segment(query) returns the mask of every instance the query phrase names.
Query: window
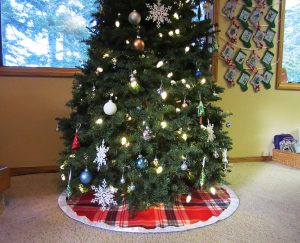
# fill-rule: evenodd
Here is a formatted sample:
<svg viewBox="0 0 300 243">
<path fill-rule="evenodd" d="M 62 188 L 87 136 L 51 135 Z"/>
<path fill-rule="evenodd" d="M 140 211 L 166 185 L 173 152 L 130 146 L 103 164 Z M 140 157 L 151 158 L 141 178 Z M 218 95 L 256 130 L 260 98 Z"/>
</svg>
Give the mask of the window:
<svg viewBox="0 0 300 243">
<path fill-rule="evenodd" d="M 300 49 L 300 43 L 298 34 L 299 30 L 299 19 L 298 17 L 300 13 L 300 0 L 296 0 L 292 1 L 282 0 L 280 4 L 280 18 L 279 41 L 279 46 L 278 50 L 279 54 L 279 59 L 277 73 L 277 89 L 294 90 L 300 90 L 300 59 L 299 55 Z"/>
<path fill-rule="evenodd" d="M 282 67 L 286 72 L 287 82 L 296 83 L 300 83 L 300 55 L 299 57 L 300 49 L 300 42 L 299 37 L 297 33 L 299 26 L 300 0 L 296 0 L 292 1 L 286 1 L 285 11 L 284 30 L 284 35 L 283 56 L 283 60 Z"/>
<path fill-rule="evenodd" d="M 51 68 L 53 76 L 57 72 L 59 76 L 64 76 L 61 68 L 73 69 L 77 66 L 80 66 L 87 58 L 87 46 L 83 41 L 87 39 L 90 34 L 88 28 L 93 25 L 92 20 L 91 13 L 96 11 L 96 5 L 93 0 L 1 0 L 1 32 L 2 38 L 1 47 L 2 49 L 0 62 L 2 67 L 7 67 L 7 70 L 19 70 L 15 67 L 22 67 L 23 72 L 30 67 L 35 67 L 30 70 L 43 70 L 38 68 L 46 68 L 49 77 L 49 68 Z M 68 70 L 67 73 L 71 74 L 75 70 Z M 58 68 L 59 70 L 52 70 Z"/>
</svg>

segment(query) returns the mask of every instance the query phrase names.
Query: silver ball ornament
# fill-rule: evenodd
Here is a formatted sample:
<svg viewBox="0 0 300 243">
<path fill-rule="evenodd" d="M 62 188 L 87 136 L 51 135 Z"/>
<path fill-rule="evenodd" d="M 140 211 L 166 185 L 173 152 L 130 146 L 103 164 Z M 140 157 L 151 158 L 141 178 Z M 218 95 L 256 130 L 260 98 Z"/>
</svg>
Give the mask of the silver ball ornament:
<svg viewBox="0 0 300 243">
<path fill-rule="evenodd" d="M 120 183 L 123 184 L 125 184 L 125 179 L 123 174 L 120 180 Z"/>
<path fill-rule="evenodd" d="M 129 14 L 128 19 L 128 21 L 133 25 L 138 25 L 140 23 L 141 19 L 141 15 L 135 10 L 134 10 Z"/>
<path fill-rule="evenodd" d="M 110 115 L 112 115 L 116 113 L 117 109 L 117 108 L 116 104 L 111 101 L 113 100 L 109 100 L 104 106 L 103 109 L 105 113 L 105 114 Z"/>
<path fill-rule="evenodd" d="M 148 128 L 150 127 L 146 127 L 146 128 L 143 132 L 143 139 L 146 141 L 150 140 L 152 137 L 152 133 L 150 129 Z"/>
<path fill-rule="evenodd" d="M 188 170 L 187 169 L 187 166 L 186 161 L 184 161 L 181 166 L 181 170 L 184 171 Z"/>
<path fill-rule="evenodd" d="M 134 191 L 135 190 L 135 186 L 132 182 L 131 185 L 129 187 L 130 191 Z"/>
</svg>

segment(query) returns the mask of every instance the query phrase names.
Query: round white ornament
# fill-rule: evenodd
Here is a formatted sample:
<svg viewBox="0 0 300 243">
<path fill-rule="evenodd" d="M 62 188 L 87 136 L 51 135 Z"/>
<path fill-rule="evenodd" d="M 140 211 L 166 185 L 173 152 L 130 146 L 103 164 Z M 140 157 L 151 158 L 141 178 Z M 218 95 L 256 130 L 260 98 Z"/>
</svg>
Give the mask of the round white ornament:
<svg viewBox="0 0 300 243">
<path fill-rule="evenodd" d="M 112 115 L 116 113 L 117 109 L 117 108 L 116 104 L 111 101 L 113 100 L 109 100 L 104 106 L 103 109 L 105 113 L 105 114 L 110 115 Z"/>
</svg>

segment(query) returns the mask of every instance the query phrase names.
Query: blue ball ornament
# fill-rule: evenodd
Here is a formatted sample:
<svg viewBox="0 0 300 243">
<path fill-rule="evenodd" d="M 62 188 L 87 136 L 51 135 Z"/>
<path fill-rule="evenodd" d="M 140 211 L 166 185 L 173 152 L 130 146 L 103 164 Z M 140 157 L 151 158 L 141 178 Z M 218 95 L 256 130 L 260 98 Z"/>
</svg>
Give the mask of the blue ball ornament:
<svg viewBox="0 0 300 243">
<path fill-rule="evenodd" d="M 196 78 L 197 77 L 199 77 L 203 74 L 202 73 L 198 68 L 195 73 Z"/>
<path fill-rule="evenodd" d="M 139 155 L 139 156 L 135 162 L 135 164 L 136 168 L 141 170 L 146 168 L 148 166 L 148 162 L 147 159 L 146 159 L 141 155 Z"/>
<path fill-rule="evenodd" d="M 82 184 L 87 184 L 91 182 L 92 180 L 92 174 L 88 171 L 87 167 L 80 175 L 80 180 Z"/>
</svg>

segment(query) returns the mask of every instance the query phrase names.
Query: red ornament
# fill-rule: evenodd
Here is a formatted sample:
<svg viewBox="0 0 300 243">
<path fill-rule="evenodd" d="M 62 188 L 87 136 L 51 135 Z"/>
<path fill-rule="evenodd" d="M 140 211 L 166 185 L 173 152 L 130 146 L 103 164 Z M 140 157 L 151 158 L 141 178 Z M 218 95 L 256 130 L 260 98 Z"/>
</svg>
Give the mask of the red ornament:
<svg viewBox="0 0 300 243">
<path fill-rule="evenodd" d="M 76 131 L 75 136 L 72 143 L 72 150 L 76 150 L 80 148 L 80 146 L 78 132 L 77 133 Z"/>
<path fill-rule="evenodd" d="M 199 121 L 200 125 L 204 124 L 203 123 L 203 121 L 201 120 L 203 120 L 201 115 Z"/>
</svg>

